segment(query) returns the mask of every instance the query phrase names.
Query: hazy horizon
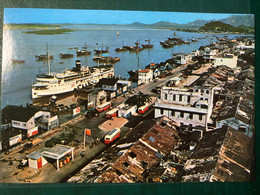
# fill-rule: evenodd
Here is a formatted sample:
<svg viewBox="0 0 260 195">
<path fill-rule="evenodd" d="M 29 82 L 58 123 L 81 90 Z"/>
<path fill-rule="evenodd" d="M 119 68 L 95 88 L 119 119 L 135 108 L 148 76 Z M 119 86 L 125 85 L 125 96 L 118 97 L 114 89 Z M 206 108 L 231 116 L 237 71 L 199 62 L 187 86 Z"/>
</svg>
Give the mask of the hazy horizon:
<svg viewBox="0 0 260 195">
<path fill-rule="evenodd" d="M 100 24 L 107 25 L 105 24 L 118 25 L 128 25 L 136 22 L 141 23 L 148 25 L 160 22 L 167 22 L 179 24 L 185 24 L 199 20 L 217 20 L 221 19 L 226 18 L 233 15 L 250 15 L 248 14 L 231 14 L 209 13 L 201 13 L 179 12 L 169 12 L 147 11 L 132 11 L 122 10 L 124 11 L 116 10 L 84 10 L 62 9 L 47 9 L 25 8 L 4 8 L 4 24 Z"/>
</svg>

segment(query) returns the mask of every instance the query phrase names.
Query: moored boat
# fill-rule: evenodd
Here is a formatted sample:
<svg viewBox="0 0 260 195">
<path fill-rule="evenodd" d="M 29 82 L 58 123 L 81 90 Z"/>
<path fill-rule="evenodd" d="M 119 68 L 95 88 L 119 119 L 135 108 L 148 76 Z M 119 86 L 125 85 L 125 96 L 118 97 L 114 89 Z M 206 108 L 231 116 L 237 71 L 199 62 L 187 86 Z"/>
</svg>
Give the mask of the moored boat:
<svg viewBox="0 0 260 195">
<path fill-rule="evenodd" d="M 32 87 L 32 99 L 40 98 L 45 96 L 49 96 L 71 92 L 78 88 L 91 85 L 98 83 L 99 79 L 114 76 L 114 69 L 113 65 L 107 65 L 96 67 L 98 66 L 90 67 L 81 67 L 81 63 L 80 60 L 76 60 L 76 66 L 72 69 L 66 70 L 62 73 L 50 73 L 37 75 L 36 79 L 36 83 Z"/>
<path fill-rule="evenodd" d="M 11 63 L 14 64 L 24 64 L 25 62 L 25 60 L 23 60 L 11 59 Z"/>
<path fill-rule="evenodd" d="M 73 54 L 68 54 L 60 53 L 59 56 L 61 58 L 72 58 L 73 56 Z"/>
</svg>

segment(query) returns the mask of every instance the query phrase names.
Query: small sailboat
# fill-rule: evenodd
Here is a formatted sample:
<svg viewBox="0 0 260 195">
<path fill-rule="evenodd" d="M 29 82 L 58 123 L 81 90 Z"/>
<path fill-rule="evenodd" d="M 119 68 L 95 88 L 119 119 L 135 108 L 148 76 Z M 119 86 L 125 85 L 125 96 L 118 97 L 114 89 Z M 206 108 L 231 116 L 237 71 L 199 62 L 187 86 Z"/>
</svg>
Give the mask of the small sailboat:
<svg viewBox="0 0 260 195">
<path fill-rule="evenodd" d="M 117 30 L 117 36 L 119 36 L 119 32 Z"/>
</svg>

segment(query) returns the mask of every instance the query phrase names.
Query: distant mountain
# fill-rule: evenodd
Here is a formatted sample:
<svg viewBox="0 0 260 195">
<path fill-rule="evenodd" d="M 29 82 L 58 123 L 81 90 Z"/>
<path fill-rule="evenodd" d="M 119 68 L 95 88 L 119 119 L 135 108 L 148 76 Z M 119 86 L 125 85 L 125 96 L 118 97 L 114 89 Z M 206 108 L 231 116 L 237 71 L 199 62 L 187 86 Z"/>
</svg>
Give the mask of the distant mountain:
<svg viewBox="0 0 260 195">
<path fill-rule="evenodd" d="M 232 15 L 232 16 L 219 20 L 220 21 L 224 23 L 229 24 L 235 26 L 243 26 L 254 27 L 254 16 L 252 15 Z"/>
<path fill-rule="evenodd" d="M 152 26 L 163 27 L 167 27 L 180 26 L 180 24 L 168 22 L 160 21 L 162 22 L 153 23 Z"/>
<path fill-rule="evenodd" d="M 195 21 L 187 23 L 186 26 L 194 27 L 198 28 L 196 27 L 200 27 L 204 25 L 210 21 L 207 20 L 195 20 Z"/>
<path fill-rule="evenodd" d="M 231 25 L 236 27 L 241 26 L 254 27 L 254 16 L 252 15 L 233 15 L 226 18 L 218 20 L 196 20 L 192 22 L 190 22 L 186 24 L 180 24 L 162 21 L 156 23 L 150 24 L 145 24 L 137 22 L 130 24 L 132 26 L 146 26 L 164 28 L 199 28 L 208 23 L 216 21 L 219 21 L 223 23 Z"/>
<path fill-rule="evenodd" d="M 134 26 L 145 26 L 147 25 L 139 22 L 135 22 L 129 25 Z"/>
</svg>

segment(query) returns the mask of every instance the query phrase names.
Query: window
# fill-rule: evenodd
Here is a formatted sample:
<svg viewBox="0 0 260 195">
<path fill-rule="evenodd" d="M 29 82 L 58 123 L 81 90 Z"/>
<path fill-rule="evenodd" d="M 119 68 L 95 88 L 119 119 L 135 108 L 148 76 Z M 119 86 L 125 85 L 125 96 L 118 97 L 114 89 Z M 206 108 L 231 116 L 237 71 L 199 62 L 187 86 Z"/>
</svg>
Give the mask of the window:
<svg viewBox="0 0 260 195">
<path fill-rule="evenodd" d="M 206 109 L 209 107 L 206 105 L 201 105 L 201 108 Z"/>
<path fill-rule="evenodd" d="M 174 93 L 173 97 L 173 101 L 176 101 L 176 95 Z"/>
<path fill-rule="evenodd" d="M 122 172 L 116 169 L 116 173 L 118 176 L 122 175 Z"/>
<path fill-rule="evenodd" d="M 179 101 L 182 101 L 182 95 L 179 95 Z"/>
<path fill-rule="evenodd" d="M 188 96 L 187 102 L 190 103 L 190 96 Z"/>
<path fill-rule="evenodd" d="M 180 115 L 181 118 L 185 117 L 184 116 L 184 112 L 181 112 Z"/>
<path fill-rule="evenodd" d="M 204 93 L 204 91 L 205 90 L 201 89 L 201 93 Z"/>
<path fill-rule="evenodd" d="M 136 156 L 136 154 L 135 153 L 131 151 L 129 154 L 129 155 L 131 158 L 135 158 Z"/>
<path fill-rule="evenodd" d="M 189 119 L 193 119 L 193 113 L 190 113 L 189 118 Z"/>
<path fill-rule="evenodd" d="M 206 90 L 206 93 L 209 94 L 209 90 Z"/>
<path fill-rule="evenodd" d="M 163 94 L 165 95 L 164 99 L 167 100 L 167 94 Z"/>
<path fill-rule="evenodd" d="M 163 115 L 164 111 L 163 109 L 160 109 L 160 114 Z"/>
<path fill-rule="evenodd" d="M 129 165 L 129 163 L 128 162 L 124 162 L 123 165 L 126 169 Z"/>
<path fill-rule="evenodd" d="M 199 114 L 199 120 L 202 120 L 202 114 Z"/>
<path fill-rule="evenodd" d="M 172 117 L 173 116 L 175 116 L 175 111 L 173 109 L 171 112 Z"/>
</svg>

